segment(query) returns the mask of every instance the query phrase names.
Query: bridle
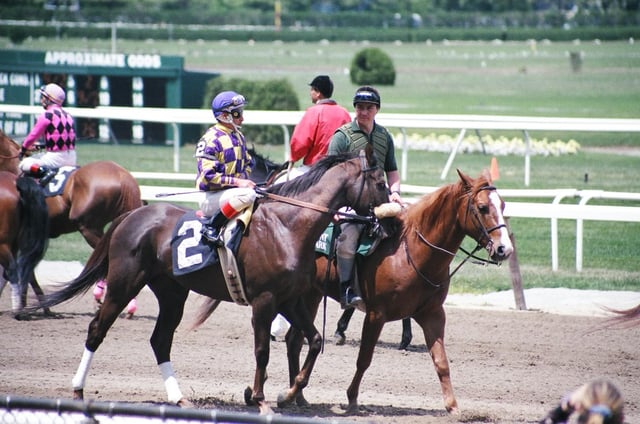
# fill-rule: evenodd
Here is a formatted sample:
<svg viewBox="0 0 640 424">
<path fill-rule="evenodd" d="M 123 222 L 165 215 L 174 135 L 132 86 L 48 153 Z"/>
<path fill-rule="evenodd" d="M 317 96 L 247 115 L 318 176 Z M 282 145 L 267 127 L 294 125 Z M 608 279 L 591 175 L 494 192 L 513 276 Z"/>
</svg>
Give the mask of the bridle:
<svg viewBox="0 0 640 424">
<path fill-rule="evenodd" d="M 268 192 L 268 191 L 259 187 L 255 188 L 256 193 L 266 198 L 288 204 L 314 210 L 323 213 L 334 215 L 338 215 L 346 219 L 368 223 L 375 222 L 376 219 L 372 212 L 368 215 L 364 216 L 322 206 L 312 203 Z M 369 166 L 366 157 L 365 152 L 361 149 L 359 156 L 361 164 L 361 172 L 363 175 L 358 195 L 354 204 L 359 204 L 364 190 L 366 173 L 379 169 L 377 165 Z"/>
<path fill-rule="evenodd" d="M 480 241 L 478 241 L 473 251 L 469 252 L 462 247 L 458 248 L 467 255 L 449 275 L 448 280 L 470 259 L 476 259 L 475 263 L 487 265 L 489 264 L 496 265 L 500 263 L 487 259 L 481 258 L 474 254 L 483 248 L 482 241 L 486 239 L 488 243 L 483 247 L 490 248 L 492 241 L 490 237 L 490 233 L 506 226 L 505 224 L 500 224 L 487 229 L 482 222 L 478 210 L 473 205 L 471 201 L 473 196 L 469 191 L 467 198 L 467 205 L 465 213 L 465 221 L 467 220 L 470 212 L 474 219 L 473 222 L 477 231 L 481 234 Z M 407 245 L 406 236 L 403 239 L 404 249 L 408 261 L 418 276 L 430 284 L 433 288 L 440 288 L 443 283 L 435 283 L 431 280 L 419 270 L 412 258 Z M 459 256 L 457 254 L 432 243 L 414 227 L 414 231 L 419 239 L 425 244 L 431 248 L 447 254 L 453 257 Z M 497 187 L 488 185 L 480 188 L 476 194 L 482 191 L 495 191 Z"/>
</svg>

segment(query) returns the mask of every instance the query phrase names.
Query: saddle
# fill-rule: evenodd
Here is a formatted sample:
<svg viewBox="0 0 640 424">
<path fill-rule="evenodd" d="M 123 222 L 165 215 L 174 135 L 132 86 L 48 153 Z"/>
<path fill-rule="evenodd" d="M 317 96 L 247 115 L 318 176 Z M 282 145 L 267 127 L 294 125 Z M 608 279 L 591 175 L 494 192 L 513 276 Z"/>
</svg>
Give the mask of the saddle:
<svg viewBox="0 0 640 424">
<path fill-rule="evenodd" d="M 243 284 L 237 267 L 236 256 L 244 230 L 248 227 L 252 213 L 251 208 L 247 208 L 236 217 L 231 220 L 221 229 L 225 242 L 224 246 L 213 248 L 201 235 L 202 226 L 210 219 L 202 217 L 200 211 L 187 211 L 177 222 L 173 230 L 171 242 L 173 276 L 181 276 L 220 264 L 230 294 L 235 303 L 242 305 L 248 305 Z"/>
<path fill-rule="evenodd" d="M 45 197 L 50 197 L 62 195 L 63 191 L 68 180 L 71 174 L 76 171 L 80 167 L 76 166 L 64 166 L 56 169 L 51 167 L 51 171 L 56 171 L 56 174 L 47 182 L 43 186 L 41 182 L 42 189 Z M 26 173 L 24 175 L 37 179 L 37 177 Z"/>
</svg>

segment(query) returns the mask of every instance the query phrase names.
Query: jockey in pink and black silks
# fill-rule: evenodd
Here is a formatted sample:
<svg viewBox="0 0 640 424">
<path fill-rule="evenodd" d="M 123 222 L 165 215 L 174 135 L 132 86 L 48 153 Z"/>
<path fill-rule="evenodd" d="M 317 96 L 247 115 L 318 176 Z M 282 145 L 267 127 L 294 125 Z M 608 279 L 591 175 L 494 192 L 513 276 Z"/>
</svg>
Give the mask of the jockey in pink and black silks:
<svg viewBox="0 0 640 424">
<path fill-rule="evenodd" d="M 232 91 L 226 91 L 218 94 L 212 101 L 212 110 L 217 123 L 208 129 L 199 140 L 196 147 L 197 170 L 196 185 L 198 189 L 206 192 L 206 196 L 199 206 L 204 216 L 212 217 L 210 221 L 204 226 L 203 235 L 206 239 L 219 246 L 222 242 L 219 234 L 219 228 L 240 211 L 252 205 L 256 198 L 255 183 L 248 178 L 255 163 L 248 151 L 244 136 L 240 131 L 243 120 L 243 109 L 246 104 L 245 98 L 241 95 Z"/>
<path fill-rule="evenodd" d="M 76 166 L 76 153 L 75 149 L 76 137 L 73 117 L 61 107 L 66 97 L 64 90 L 56 84 L 50 83 L 40 89 L 41 96 L 40 103 L 46 111 L 38 117 L 32 130 L 23 141 L 21 152 L 23 156 L 40 139 L 44 137 L 45 153 L 26 157 L 21 160 L 20 169 L 24 172 L 41 179 L 43 185 L 55 175 L 55 169 L 64 166 Z"/>
</svg>

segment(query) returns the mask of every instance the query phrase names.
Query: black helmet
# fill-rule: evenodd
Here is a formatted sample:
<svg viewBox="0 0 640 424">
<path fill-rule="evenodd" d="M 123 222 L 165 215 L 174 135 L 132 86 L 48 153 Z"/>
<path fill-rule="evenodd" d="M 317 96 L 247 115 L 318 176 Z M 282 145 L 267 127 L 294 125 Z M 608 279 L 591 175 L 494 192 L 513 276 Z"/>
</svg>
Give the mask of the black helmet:
<svg viewBox="0 0 640 424">
<path fill-rule="evenodd" d="M 380 96 L 377 90 L 370 86 L 365 86 L 358 88 L 353 98 L 353 102 L 354 108 L 357 103 L 371 103 L 376 105 L 380 108 L 381 101 Z"/>
</svg>

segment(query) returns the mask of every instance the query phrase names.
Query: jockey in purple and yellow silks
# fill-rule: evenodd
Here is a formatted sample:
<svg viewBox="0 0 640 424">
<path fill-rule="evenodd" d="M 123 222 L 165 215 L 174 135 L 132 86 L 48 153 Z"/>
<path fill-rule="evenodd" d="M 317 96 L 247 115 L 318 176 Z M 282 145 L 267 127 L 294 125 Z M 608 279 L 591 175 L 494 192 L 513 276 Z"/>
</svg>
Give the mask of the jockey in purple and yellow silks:
<svg viewBox="0 0 640 424">
<path fill-rule="evenodd" d="M 240 211 L 252 205 L 256 198 L 255 183 L 248 178 L 254 165 L 254 160 L 248 152 L 243 134 L 239 130 L 243 121 L 243 108 L 246 102 L 244 97 L 232 91 L 226 91 L 218 94 L 212 101 L 212 110 L 217 123 L 208 129 L 198 142 L 196 148 L 197 167 L 196 188 L 206 192 L 205 200 L 199 205 L 204 216 L 210 217 L 215 214 L 203 228 L 203 237 L 218 246 L 223 244 L 220 237 L 220 227 Z"/>
<path fill-rule="evenodd" d="M 61 107 L 66 97 L 64 90 L 56 84 L 50 83 L 40 89 L 41 97 L 41 105 L 45 108 L 45 112 L 39 116 L 33 128 L 24 140 L 22 144 L 21 154 L 23 155 L 44 135 L 45 153 L 23 158 L 20 163 L 20 169 L 25 173 L 40 179 L 40 183 L 44 186 L 56 173 L 55 169 L 64 166 L 76 166 L 76 153 L 75 148 L 76 136 L 73 117 Z"/>
</svg>

